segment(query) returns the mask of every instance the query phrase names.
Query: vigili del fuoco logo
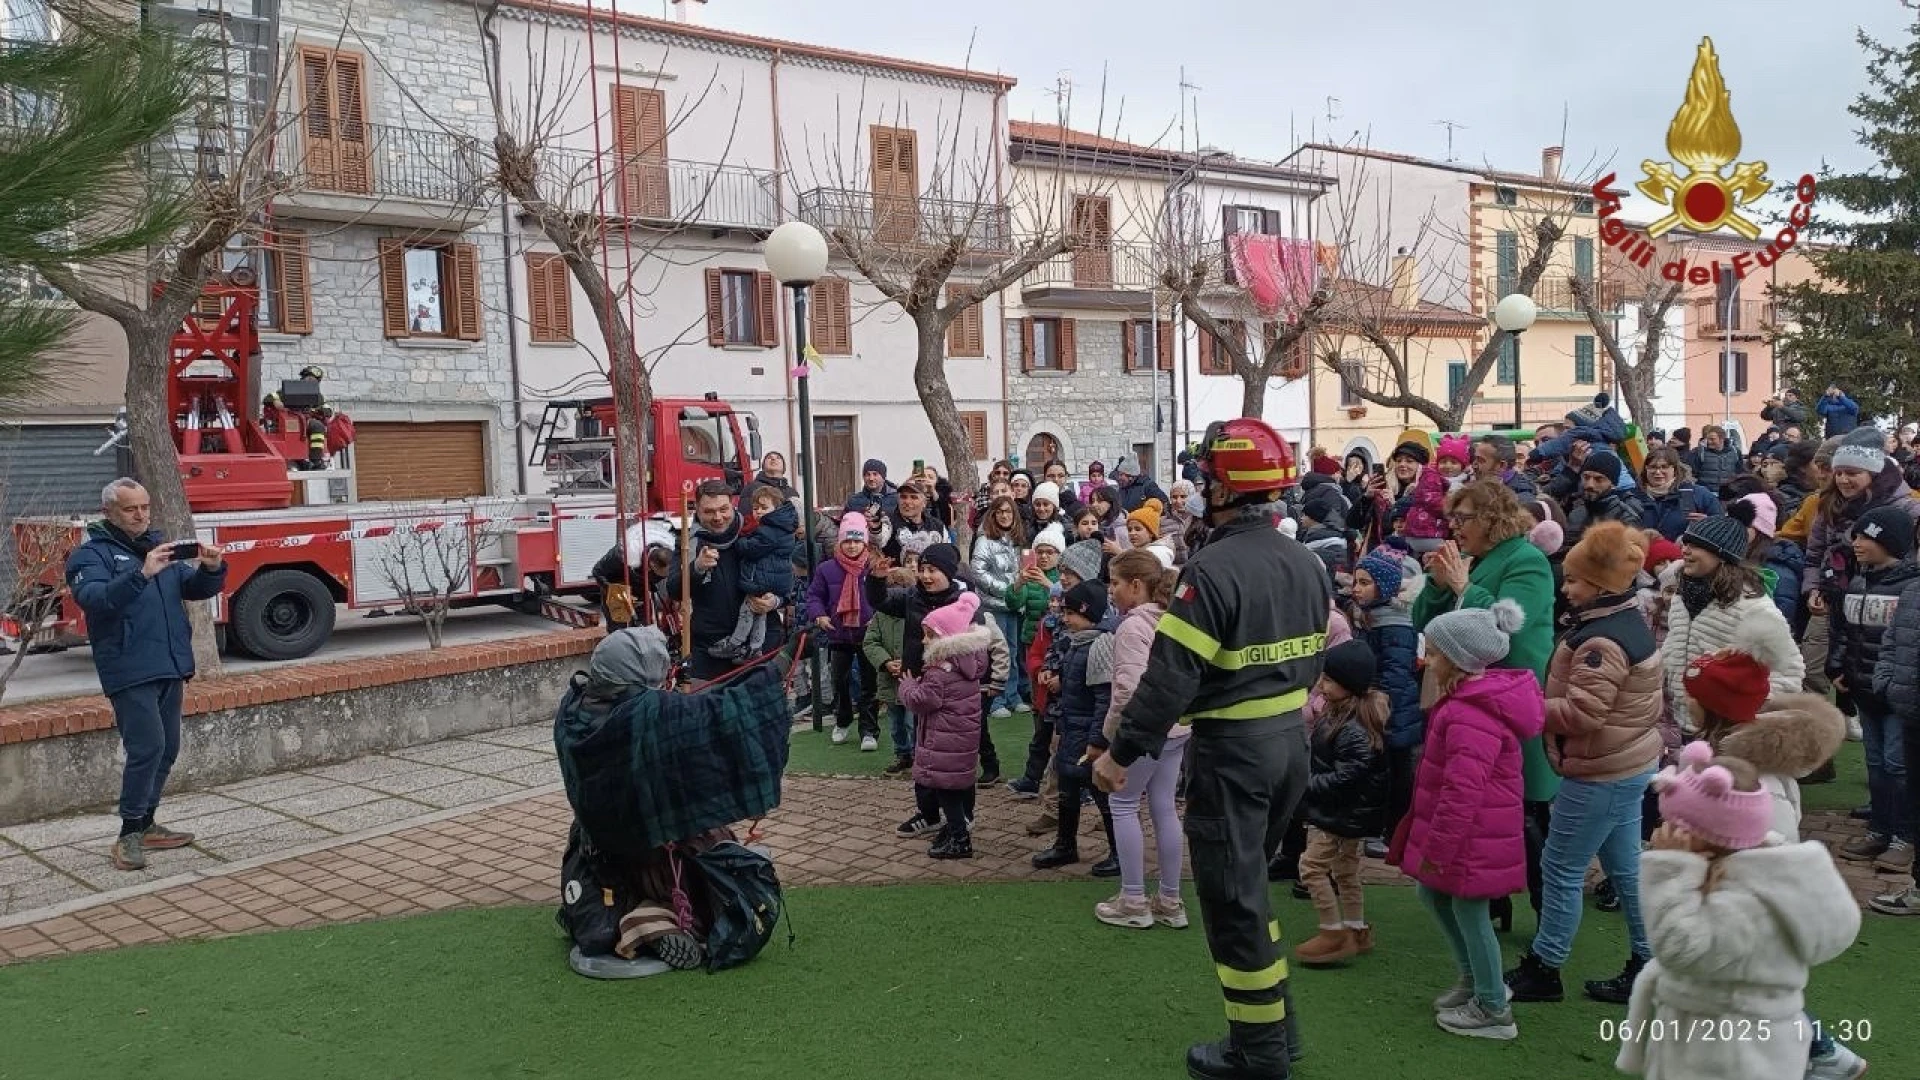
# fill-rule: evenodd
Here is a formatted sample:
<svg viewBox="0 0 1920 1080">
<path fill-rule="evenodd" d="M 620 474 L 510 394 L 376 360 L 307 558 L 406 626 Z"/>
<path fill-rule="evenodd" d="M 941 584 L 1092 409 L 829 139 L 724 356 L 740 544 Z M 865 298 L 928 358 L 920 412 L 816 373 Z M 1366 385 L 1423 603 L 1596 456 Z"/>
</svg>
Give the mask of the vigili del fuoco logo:
<svg viewBox="0 0 1920 1080">
<path fill-rule="evenodd" d="M 1679 226 L 1701 234 L 1729 228 L 1748 240 L 1759 240 L 1763 230 L 1741 211 L 1770 191 L 1766 161 L 1737 161 L 1743 141 L 1710 37 L 1701 39 L 1683 100 L 1669 127 L 1666 144 L 1669 155 L 1686 171 L 1678 172 L 1673 164 L 1649 159 L 1641 164 L 1645 177 L 1636 184 L 1636 189 L 1670 211 L 1647 226 L 1643 235 L 1617 218 L 1622 202 L 1610 190 L 1617 176 L 1610 173 L 1591 188 L 1601 220 L 1601 239 L 1639 267 L 1651 268 L 1657 251 L 1650 242 Z M 1810 173 L 1799 178 L 1787 222 L 1764 249 L 1734 254 L 1730 268 L 1735 278 L 1743 278 L 1755 269 L 1769 267 L 1798 242 L 1798 230 L 1808 225 L 1816 191 L 1815 178 Z M 1696 285 L 1717 284 L 1722 272 L 1718 262 L 1690 266 L 1683 256 L 1661 263 L 1660 274 L 1668 280 Z"/>
</svg>

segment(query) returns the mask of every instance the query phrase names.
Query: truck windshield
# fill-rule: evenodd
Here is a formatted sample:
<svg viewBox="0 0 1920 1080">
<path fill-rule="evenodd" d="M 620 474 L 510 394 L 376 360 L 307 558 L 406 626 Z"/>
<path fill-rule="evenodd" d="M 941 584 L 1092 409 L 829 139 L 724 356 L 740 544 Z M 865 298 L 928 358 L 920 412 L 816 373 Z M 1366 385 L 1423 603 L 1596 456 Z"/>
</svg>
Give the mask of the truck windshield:
<svg viewBox="0 0 1920 1080">
<path fill-rule="evenodd" d="M 683 409 L 680 416 L 679 426 L 682 455 L 686 462 L 720 468 L 738 465 L 733 456 L 733 441 L 727 413 L 715 413 L 700 409 Z"/>
</svg>

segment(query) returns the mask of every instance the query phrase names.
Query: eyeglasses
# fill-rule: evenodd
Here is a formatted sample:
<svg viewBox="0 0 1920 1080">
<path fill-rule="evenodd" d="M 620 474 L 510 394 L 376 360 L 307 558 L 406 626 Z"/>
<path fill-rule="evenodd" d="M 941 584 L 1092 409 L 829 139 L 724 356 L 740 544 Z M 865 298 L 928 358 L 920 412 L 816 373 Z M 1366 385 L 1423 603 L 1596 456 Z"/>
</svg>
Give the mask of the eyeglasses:
<svg viewBox="0 0 1920 1080">
<path fill-rule="evenodd" d="M 1458 526 L 1478 520 L 1482 515 L 1470 512 L 1451 513 L 1445 518 L 1452 526 Z"/>
</svg>

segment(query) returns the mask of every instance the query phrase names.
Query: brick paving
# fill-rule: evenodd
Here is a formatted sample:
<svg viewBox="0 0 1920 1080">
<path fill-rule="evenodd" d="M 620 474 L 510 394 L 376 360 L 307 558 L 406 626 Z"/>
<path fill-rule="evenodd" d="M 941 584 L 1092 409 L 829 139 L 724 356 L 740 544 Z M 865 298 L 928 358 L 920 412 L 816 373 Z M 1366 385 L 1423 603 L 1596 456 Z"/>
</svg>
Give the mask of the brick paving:
<svg viewBox="0 0 1920 1080">
<path fill-rule="evenodd" d="M 248 782 L 280 797 L 246 802 L 247 784 L 212 794 L 244 805 L 174 822 L 180 826 L 271 808 L 288 822 L 230 832 L 255 838 L 222 846 L 215 836 L 203 851 L 157 853 L 147 882 L 106 869 L 104 850 L 112 831 L 85 817 L 42 823 L 1 833 L 19 854 L 0 855 L 0 890 L 21 859 L 54 866 L 92 885 L 50 908 L 22 909 L 0 919 L 0 964 L 161 941 L 195 939 L 469 907 L 552 903 L 569 810 L 553 776 L 553 762 L 521 763 L 502 750 L 532 751 L 535 726 L 419 747 L 324 769 Z M 872 885 L 902 882 L 1056 880 L 1085 877 L 1088 865 L 1037 873 L 1026 860 L 1043 842 L 1025 834 L 1040 804 L 1016 801 L 1004 791 L 982 792 L 975 830 L 976 859 L 940 862 L 925 858 L 926 839 L 898 839 L 892 828 L 912 810 L 907 784 L 885 778 L 791 776 L 785 781 L 783 805 L 761 825 L 761 840 L 772 850 L 787 883 Z M 392 799 L 407 800 L 425 820 L 391 820 L 354 835 L 335 834 L 353 819 L 337 815 Z M 525 785 L 471 809 L 438 810 L 430 793 L 459 783 L 490 792 L 480 778 Z M 1840 815 L 1816 814 L 1806 819 L 1807 835 L 1835 845 L 1860 833 L 1861 825 Z M 1842 871 L 1861 900 L 1905 882 L 1862 865 L 1841 862 Z M 433 785 L 422 770 L 459 770 L 478 759 L 496 772 Z M 1105 852 L 1096 814 L 1084 816 L 1082 852 L 1092 859 Z M 1397 873 L 1371 862 L 1364 875 L 1370 884 L 1404 883 Z M 286 829 L 284 842 L 259 837 L 273 828 Z M 327 835 L 317 841 L 294 825 Z M 185 867 L 192 876 L 161 878 Z"/>
</svg>

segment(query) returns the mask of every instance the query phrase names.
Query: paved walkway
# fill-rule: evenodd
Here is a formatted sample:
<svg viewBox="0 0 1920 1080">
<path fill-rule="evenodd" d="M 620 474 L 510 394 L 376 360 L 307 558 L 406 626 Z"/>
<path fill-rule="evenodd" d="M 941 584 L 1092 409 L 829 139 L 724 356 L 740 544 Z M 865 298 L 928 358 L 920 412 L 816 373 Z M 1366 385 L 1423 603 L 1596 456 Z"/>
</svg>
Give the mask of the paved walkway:
<svg viewBox="0 0 1920 1080">
<path fill-rule="evenodd" d="M 84 816 L 0 830 L 0 890 L 11 906 L 0 918 L 0 963 L 142 943 L 199 938 L 466 907 L 552 903 L 557 893 L 558 863 L 570 814 L 558 783 L 547 724 L 539 724 L 372 756 L 337 766 L 264 778 L 168 802 L 169 823 L 204 835 L 191 849 L 150 854 L 151 870 L 139 875 L 112 871 L 104 856 L 116 822 L 111 816 Z M 783 806 L 762 824 L 762 835 L 790 884 L 883 884 L 906 881 L 1059 879 L 1085 876 L 1086 865 L 1042 874 L 1026 863 L 1040 844 L 1023 832 L 1039 804 L 1015 801 L 1004 791 L 982 792 L 972 861 L 937 862 L 924 857 L 925 840 L 898 839 L 892 828 L 911 811 L 908 788 L 903 781 L 882 778 L 792 776 L 785 781 Z M 1835 815 L 1809 816 L 1808 836 L 1835 844 L 1860 833 L 1860 824 Z M 1843 871 L 1860 900 L 1895 886 L 1896 879 L 1844 861 Z M 1083 851 L 1094 858 L 1105 851 L 1096 814 L 1083 821 Z M 1365 875 L 1370 883 L 1404 882 L 1395 872 L 1371 862 Z"/>
</svg>

